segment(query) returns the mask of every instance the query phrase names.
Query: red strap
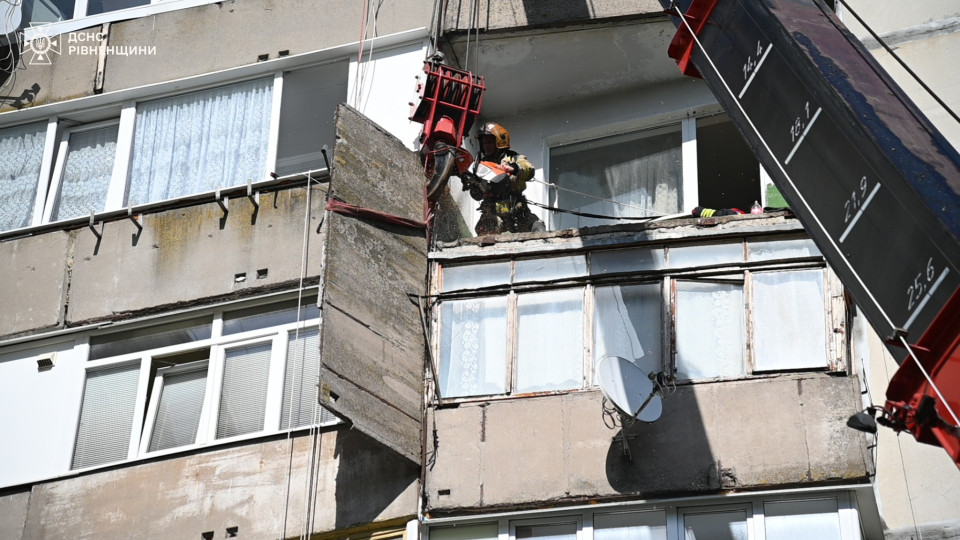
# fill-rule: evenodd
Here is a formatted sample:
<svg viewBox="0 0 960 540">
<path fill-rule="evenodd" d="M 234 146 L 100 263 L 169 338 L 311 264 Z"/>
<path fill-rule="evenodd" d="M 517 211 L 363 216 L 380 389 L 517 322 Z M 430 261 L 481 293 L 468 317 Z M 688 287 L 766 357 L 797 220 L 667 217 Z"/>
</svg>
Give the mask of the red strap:
<svg viewBox="0 0 960 540">
<path fill-rule="evenodd" d="M 426 224 L 421 221 L 417 221 L 374 210 L 353 205 L 331 198 L 327 202 L 326 209 L 340 214 L 345 215 L 373 220 L 391 224 L 420 229 L 426 228 Z"/>
</svg>

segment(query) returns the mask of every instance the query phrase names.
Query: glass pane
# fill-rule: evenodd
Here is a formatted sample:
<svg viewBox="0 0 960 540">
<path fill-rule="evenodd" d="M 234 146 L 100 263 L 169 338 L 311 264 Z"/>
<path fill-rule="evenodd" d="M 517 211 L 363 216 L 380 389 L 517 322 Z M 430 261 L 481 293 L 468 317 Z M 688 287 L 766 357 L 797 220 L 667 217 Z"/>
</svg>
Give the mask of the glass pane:
<svg viewBox="0 0 960 540">
<path fill-rule="evenodd" d="M 808 239 L 792 239 L 790 240 L 758 241 L 748 241 L 747 245 L 748 251 L 748 256 L 751 261 L 758 261 L 775 259 L 794 258 L 817 256 L 822 256 L 820 252 L 812 240 Z"/>
<path fill-rule="evenodd" d="M 139 376 L 139 364 L 135 363 L 89 372 L 87 374 L 74 454 L 71 468 L 75 469 L 127 459 L 137 393 Z"/>
<path fill-rule="evenodd" d="M 323 145 L 334 148 L 334 111 L 338 103 L 346 101 L 347 91 L 348 61 L 341 62 L 285 73 L 283 79 L 276 172 L 280 176 L 324 168 L 326 163 L 321 152 Z"/>
<path fill-rule="evenodd" d="M 90 337 L 90 360 L 94 360 L 140 351 L 207 339 L 211 337 L 211 316 L 174 323 L 128 331 Z"/>
<path fill-rule="evenodd" d="M 769 370 L 827 368 L 827 333 L 822 270 L 807 271 L 760 273 L 753 274 L 754 314 L 754 337 L 756 344 L 755 366 L 758 371 Z"/>
<path fill-rule="evenodd" d="M 266 158 L 272 102 L 273 79 L 268 78 L 137 104 L 135 132 L 128 184 L 128 206 L 178 198 L 204 192 L 213 192 L 217 186 L 224 188 L 263 180 L 266 175 Z"/>
<path fill-rule="evenodd" d="M 591 254 L 590 272 L 592 275 L 662 269 L 666 267 L 664 250 L 659 248 L 632 248 L 619 250 L 598 251 Z"/>
<path fill-rule="evenodd" d="M 678 379 L 690 379 L 743 376 L 745 372 L 745 332 L 742 285 L 690 282 L 676 282 L 677 319 L 676 338 Z"/>
<path fill-rule="evenodd" d="M 43 158 L 44 142 L 46 135 L 46 124 L 42 122 L 4 129 L 0 129 L 0 231 L 31 226 L 38 182 Z"/>
<path fill-rule="evenodd" d="M 51 216 L 51 220 L 60 220 L 89 215 L 91 211 L 100 213 L 104 208 L 112 174 L 117 140 L 117 125 L 99 129 L 74 133 L 70 135 L 68 149 L 62 175 L 58 203 Z"/>
<path fill-rule="evenodd" d="M 266 399 L 272 343 L 266 343 L 231 349 L 226 352 L 216 438 L 223 438 L 262 431 L 264 426 Z"/>
<path fill-rule="evenodd" d="M 223 334 L 227 335 L 277 326 L 297 322 L 297 299 L 292 299 L 287 301 L 233 311 L 224 313 L 223 318 Z M 316 296 L 302 298 L 301 303 L 299 321 L 306 321 L 319 318 L 319 309 Z"/>
<path fill-rule="evenodd" d="M 441 334 L 440 389 L 441 397 L 453 397 L 505 393 L 507 352 L 506 347 L 506 317 L 507 299 L 502 297 L 450 301 L 444 302 L 441 308 Z"/>
<path fill-rule="evenodd" d="M 647 511 L 645 512 L 633 512 L 613 514 L 598 514 L 594 516 L 594 540 L 666 540 L 666 516 L 664 511 Z"/>
<path fill-rule="evenodd" d="M 780 502 L 764 502 L 764 522 L 767 540 L 791 540 L 797 538 L 815 538 L 819 540 L 841 540 L 841 531 L 837 500 L 832 499 Z"/>
<path fill-rule="evenodd" d="M 599 287 L 595 290 L 594 367 L 604 356 L 617 356 L 632 360 L 646 372 L 661 371 L 662 317 L 662 302 L 661 287 L 659 283 L 628 286 Z"/>
<path fill-rule="evenodd" d="M 431 528 L 429 534 L 430 540 L 497 540 L 499 528 L 497 523 L 489 523 L 491 524 L 466 525 L 436 528 Z"/>
<path fill-rule="evenodd" d="M 753 202 L 761 200 L 760 178 L 758 161 L 735 126 L 725 114 L 697 119 L 696 138 L 699 205 L 711 208 L 738 208 L 748 212 Z"/>
<path fill-rule="evenodd" d="M 92 15 L 124 9 L 139 6 L 150 4 L 150 0 L 88 0 L 88 4 L 87 15 Z"/>
<path fill-rule="evenodd" d="M 546 540 L 576 540 L 577 534 L 577 523 L 563 523 L 561 524 L 527 525 L 517 525 L 515 533 L 516 538 L 536 538 Z"/>
<path fill-rule="evenodd" d="M 554 148 L 550 151 L 550 179 L 556 184 L 554 205 L 560 208 L 612 217 L 629 216 L 652 216 L 674 214 L 683 209 L 682 189 L 681 130 L 680 124 Z M 558 228 L 571 228 L 615 224 L 616 220 L 595 218 L 559 213 L 556 217 Z"/>
<path fill-rule="evenodd" d="M 515 261 L 515 275 L 514 282 L 537 281 L 544 281 L 586 275 L 586 259 L 584 255 L 576 255 L 575 256 L 544 258 L 521 260 Z"/>
<path fill-rule="evenodd" d="M 188 371 L 180 371 L 163 376 L 162 389 L 154 389 L 161 392 L 148 451 L 154 451 L 195 444 L 205 394 L 207 375 L 207 361 L 191 366 Z"/>
<path fill-rule="evenodd" d="M 497 285 L 510 284 L 511 262 L 504 262 L 442 267 L 442 291 L 449 291 L 465 289 L 474 289 Z"/>
<path fill-rule="evenodd" d="M 582 387 L 583 369 L 583 289 L 571 289 L 518 295 L 517 380 L 516 391 L 521 393 L 578 388 Z"/>
<path fill-rule="evenodd" d="M 669 268 L 690 268 L 711 265 L 726 264 L 744 262 L 743 244 L 739 242 L 735 243 L 711 244 L 704 244 L 675 247 L 670 247 L 668 251 Z"/>
<path fill-rule="evenodd" d="M 282 407 L 281 412 L 281 429 L 295 428 L 334 420 L 337 418 L 318 404 L 317 387 L 319 380 L 319 331 L 315 328 L 306 330 L 300 330 L 299 337 L 294 331 L 289 332 Z"/>
<path fill-rule="evenodd" d="M 688 514 L 683 515 L 683 524 L 685 536 L 685 540 L 748 540 L 746 517 L 746 511 L 735 511 Z"/>
</svg>

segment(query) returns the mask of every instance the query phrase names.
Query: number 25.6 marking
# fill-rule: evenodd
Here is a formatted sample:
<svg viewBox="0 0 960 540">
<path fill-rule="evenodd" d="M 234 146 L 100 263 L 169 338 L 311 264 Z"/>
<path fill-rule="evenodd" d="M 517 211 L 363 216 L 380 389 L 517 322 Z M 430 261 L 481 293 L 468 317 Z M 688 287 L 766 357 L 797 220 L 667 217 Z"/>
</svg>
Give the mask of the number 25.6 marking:
<svg viewBox="0 0 960 540">
<path fill-rule="evenodd" d="M 935 276 L 935 270 L 932 256 L 928 261 L 926 267 L 915 275 L 912 283 L 907 287 L 908 305 L 908 311 L 912 311 L 919 301 L 926 293 Z"/>
</svg>

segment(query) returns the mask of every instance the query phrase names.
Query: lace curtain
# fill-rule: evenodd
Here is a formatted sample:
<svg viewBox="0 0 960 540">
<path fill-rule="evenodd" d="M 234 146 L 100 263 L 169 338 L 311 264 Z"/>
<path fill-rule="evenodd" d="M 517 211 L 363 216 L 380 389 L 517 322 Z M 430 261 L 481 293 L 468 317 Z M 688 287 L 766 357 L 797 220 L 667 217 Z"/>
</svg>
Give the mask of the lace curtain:
<svg viewBox="0 0 960 540">
<path fill-rule="evenodd" d="M 677 281 L 677 311 L 676 346 L 678 378 L 685 379 L 714 378 L 719 377 L 726 378 L 742 376 L 745 372 L 745 329 L 742 285 Z"/>
<path fill-rule="evenodd" d="M 506 389 L 506 366 L 507 358 L 506 339 L 507 335 L 506 320 L 507 297 L 494 297 L 447 301 L 442 305 L 441 326 L 440 392 L 442 397 L 455 397 L 504 393 Z"/>
<path fill-rule="evenodd" d="M 671 214 L 679 211 L 682 204 L 682 170 L 680 125 L 613 137 L 551 149 L 551 181 L 557 185 L 554 202 L 558 208 L 608 216 L 638 216 Z M 591 218 L 557 212 L 555 219 L 560 229 L 615 224 L 615 220 Z"/>
<path fill-rule="evenodd" d="M 117 141 L 117 125 L 71 134 L 61 180 L 58 202 L 51 216 L 51 220 L 62 220 L 87 215 L 91 212 L 103 211 L 112 174 Z"/>
<path fill-rule="evenodd" d="M 134 144 L 129 177 L 128 206 L 176 198 L 226 187 L 246 184 L 249 179 L 257 183 L 265 177 L 271 113 L 273 80 L 268 78 L 137 104 Z"/>
<path fill-rule="evenodd" d="M 0 202 L 0 231 L 15 229 L 31 225 L 36 197 L 36 193 L 43 156 L 44 143 L 46 132 L 46 123 L 42 122 L 0 130 Z"/>
</svg>

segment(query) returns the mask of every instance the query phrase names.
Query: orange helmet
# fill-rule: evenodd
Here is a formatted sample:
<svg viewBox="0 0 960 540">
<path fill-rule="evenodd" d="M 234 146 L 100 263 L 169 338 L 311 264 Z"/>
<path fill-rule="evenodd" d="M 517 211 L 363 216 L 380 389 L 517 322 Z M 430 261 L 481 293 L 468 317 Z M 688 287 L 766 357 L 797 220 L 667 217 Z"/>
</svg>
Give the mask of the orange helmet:
<svg viewBox="0 0 960 540">
<path fill-rule="evenodd" d="M 489 135 L 494 137 L 496 146 L 499 149 L 505 149 L 510 147 L 510 138 L 509 131 L 499 124 L 492 122 L 487 122 L 483 127 L 478 137 L 481 139 L 485 136 Z"/>
</svg>

